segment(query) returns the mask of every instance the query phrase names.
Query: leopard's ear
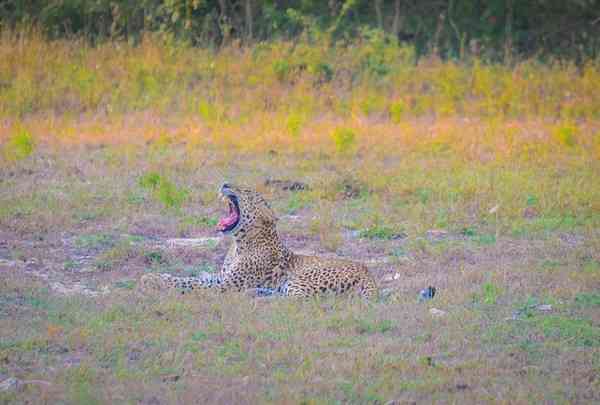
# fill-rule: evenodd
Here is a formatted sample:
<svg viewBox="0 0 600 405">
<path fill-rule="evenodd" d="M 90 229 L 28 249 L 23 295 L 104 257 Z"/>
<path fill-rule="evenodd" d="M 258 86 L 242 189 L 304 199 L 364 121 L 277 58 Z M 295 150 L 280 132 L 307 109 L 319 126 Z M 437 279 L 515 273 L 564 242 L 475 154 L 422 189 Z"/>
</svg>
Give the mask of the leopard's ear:
<svg viewBox="0 0 600 405">
<path fill-rule="evenodd" d="M 259 196 L 260 204 L 259 203 L 258 208 L 260 215 L 260 216 L 265 222 L 274 224 L 278 219 L 278 217 L 270 206 L 262 196 Z"/>
</svg>

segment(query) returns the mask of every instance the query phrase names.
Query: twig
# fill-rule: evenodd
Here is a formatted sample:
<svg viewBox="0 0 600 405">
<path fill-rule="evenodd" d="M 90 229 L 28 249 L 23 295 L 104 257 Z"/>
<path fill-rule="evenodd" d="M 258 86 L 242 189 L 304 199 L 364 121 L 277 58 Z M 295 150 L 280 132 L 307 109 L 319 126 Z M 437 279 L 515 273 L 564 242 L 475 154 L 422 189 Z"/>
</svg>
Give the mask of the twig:
<svg viewBox="0 0 600 405">
<path fill-rule="evenodd" d="M 52 384 L 52 383 L 47 381 L 41 380 L 19 380 L 18 382 L 21 384 L 37 384 L 47 386 L 51 386 Z"/>
</svg>

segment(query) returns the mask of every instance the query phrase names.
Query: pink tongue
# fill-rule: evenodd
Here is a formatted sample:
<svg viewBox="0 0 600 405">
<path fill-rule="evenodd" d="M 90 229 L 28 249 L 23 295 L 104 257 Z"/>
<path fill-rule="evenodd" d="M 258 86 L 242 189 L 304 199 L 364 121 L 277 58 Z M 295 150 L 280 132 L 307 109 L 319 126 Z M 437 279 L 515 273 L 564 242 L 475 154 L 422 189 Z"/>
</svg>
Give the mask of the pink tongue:
<svg viewBox="0 0 600 405">
<path fill-rule="evenodd" d="M 218 224 L 218 228 L 220 229 L 224 229 L 232 225 L 236 221 L 238 216 L 235 212 L 231 212 L 228 216 L 221 218 Z"/>
</svg>

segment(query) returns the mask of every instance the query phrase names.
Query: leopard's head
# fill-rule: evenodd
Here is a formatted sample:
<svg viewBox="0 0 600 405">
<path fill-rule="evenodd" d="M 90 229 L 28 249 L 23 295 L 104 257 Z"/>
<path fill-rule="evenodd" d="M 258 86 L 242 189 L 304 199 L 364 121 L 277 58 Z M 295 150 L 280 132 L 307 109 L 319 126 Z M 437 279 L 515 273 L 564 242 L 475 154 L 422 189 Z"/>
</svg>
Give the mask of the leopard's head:
<svg viewBox="0 0 600 405">
<path fill-rule="evenodd" d="M 228 214 L 219 221 L 217 229 L 225 234 L 230 234 L 234 236 L 241 233 L 246 233 L 257 229 L 274 226 L 277 218 L 273 211 L 263 197 L 257 192 L 253 190 L 241 188 L 226 183 L 221 186 L 220 191 L 222 198 L 228 205 Z"/>
</svg>

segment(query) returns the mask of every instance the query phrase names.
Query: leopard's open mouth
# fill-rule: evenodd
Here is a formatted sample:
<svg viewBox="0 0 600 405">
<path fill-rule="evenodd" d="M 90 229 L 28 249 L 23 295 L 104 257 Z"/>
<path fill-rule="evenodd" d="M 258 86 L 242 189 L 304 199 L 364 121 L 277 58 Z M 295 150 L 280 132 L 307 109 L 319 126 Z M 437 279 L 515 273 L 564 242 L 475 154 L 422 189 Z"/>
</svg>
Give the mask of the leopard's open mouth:
<svg viewBox="0 0 600 405">
<path fill-rule="evenodd" d="M 238 224 L 240 219 L 240 213 L 238 201 L 237 197 L 231 191 L 226 188 L 222 189 L 223 200 L 228 204 L 228 214 L 220 219 L 217 226 L 217 230 L 223 232 L 229 232 L 233 230 Z"/>
</svg>

